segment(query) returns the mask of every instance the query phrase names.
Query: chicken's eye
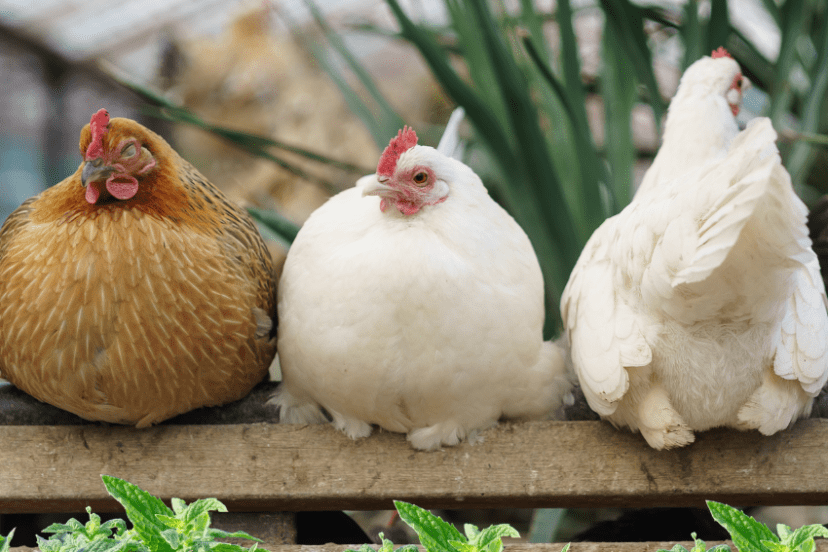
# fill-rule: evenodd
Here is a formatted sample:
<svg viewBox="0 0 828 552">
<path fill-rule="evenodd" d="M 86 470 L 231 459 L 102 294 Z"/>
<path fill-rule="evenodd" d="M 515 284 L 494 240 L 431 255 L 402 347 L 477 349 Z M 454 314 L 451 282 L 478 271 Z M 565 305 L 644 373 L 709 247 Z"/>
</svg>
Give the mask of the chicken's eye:
<svg viewBox="0 0 828 552">
<path fill-rule="evenodd" d="M 131 142 L 124 147 L 121 152 L 121 157 L 133 157 L 136 152 L 136 147 L 134 142 Z"/>
<path fill-rule="evenodd" d="M 414 183 L 420 186 L 424 185 L 427 183 L 428 179 L 428 174 L 425 172 L 419 172 L 414 175 L 413 179 Z"/>
</svg>

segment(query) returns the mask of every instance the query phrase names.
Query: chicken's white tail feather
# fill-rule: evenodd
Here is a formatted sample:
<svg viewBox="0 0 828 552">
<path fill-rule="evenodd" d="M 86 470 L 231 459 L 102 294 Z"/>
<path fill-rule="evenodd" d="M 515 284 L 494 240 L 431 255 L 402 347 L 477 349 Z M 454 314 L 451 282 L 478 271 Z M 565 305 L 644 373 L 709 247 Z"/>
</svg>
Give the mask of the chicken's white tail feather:
<svg viewBox="0 0 828 552">
<path fill-rule="evenodd" d="M 726 161 L 704 176 L 698 184 L 698 188 L 712 187 L 716 179 L 734 182 L 710 208 L 698 233 L 698 242 L 691 262 L 671 280 L 672 287 L 703 281 L 723 263 L 737 242 L 744 227 L 762 203 L 767 200 L 767 195 L 783 196 L 791 193 L 789 181 L 780 183 L 775 166 L 780 164 L 773 145 L 776 135 L 768 119 L 763 118 L 755 121 L 733 142 L 731 151 Z M 782 228 L 791 225 L 782 222 Z M 789 213 L 779 213 L 782 218 Z"/>
<path fill-rule="evenodd" d="M 459 134 L 459 129 L 465 114 L 463 107 L 457 107 L 452 113 L 450 117 L 440 141 L 436 149 L 440 153 L 446 156 L 462 161 L 464 150 Z"/>
<path fill-rule="evenodd" d="M 777 375 L 788 380 L 796 379 L 800 382 L 804 391 L 811 396 L 816 396 L 828 381 L 828 348 L 825 341 L 825 336 L 828 332 L 828 320 L 824 315 L 826 308 L 826 298 L 817 260 L 814 255 L 813 261 L 794 273 L 794 290 L 788 300 L 786 315 L 783 321 L 774 361 L 774 370 Z"/>
<path fill-rule="evenodd" d="M 514 393 L 503 407 L 503 416 L 507 418 L 524 419 L 561 419 L 563 414 L 563 408 L 567 400 L 571 403 L 574 399 L 570 396 L 574 383 L 571 372 L 567 370 L 567 361 L 568 351 L 559 343 L 548 341 L 543 343 L 538 362 L 532 370 L 526 373 L 520 386 L 515 382 Z"/>
</svg>

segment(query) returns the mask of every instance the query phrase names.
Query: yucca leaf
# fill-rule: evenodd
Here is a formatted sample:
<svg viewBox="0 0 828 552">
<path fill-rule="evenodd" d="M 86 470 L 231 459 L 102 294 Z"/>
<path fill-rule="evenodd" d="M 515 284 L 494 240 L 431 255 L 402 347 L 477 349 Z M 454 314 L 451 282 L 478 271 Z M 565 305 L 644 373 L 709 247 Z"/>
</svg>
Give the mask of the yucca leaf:
<svg viewBox="0 0 828 552">
<path fill-rule="evenodd" d="M 541 59 L 539 51 L 544 49 L 540 44 L 537 48 L 531 36 L 523 34 L 523 44 L 529 58 L 524 70 L 532 80 L 533 93 L 537 95 L 543 128 L 549 128 L 545 133 L 548 149 L 558 172 L 559 181 L 571 213 L 582 212 L 574 207 L 581 203 L 583 194 L 582 187 L 584 180 L 583 169 L 587 158 L 579 154 L 584 142 L 583 135 L 575 130 L 575 121 L 573 113 L 562 84 L 553 71 L 552 66 Z M 594 146 L 590 138 L 586 136 L 589 149 L 594 152 Z"/>
<path fill-rule="evenodd" d="M 684 18 L 683 23 L 680 28 L 680 32 L 685 50 L 682 67 L 683 70 L 693 63 L 705 54 L 704 49 L 704 43 L 702 30 L 698 15 L 698 5 L 697 0 L 688 0 L 684 7 Z"/>
<path fill-rule="evenodd" d="M 521 0 L 520 22 L 528 30 L 533 42 L 538 45 L 537 54 L 539 58 L 544 64 L 549 65 L 551 62 L 547 48 L 540 46 L 546 44 L 546 38 L 543 29 L 544 17 L 535 10 L 535 3 L 531 0 Z"/>
<path fill-rule="evenodd" d="M 572 18 L 572 12 L 569 0 L 560 0 L 557 5 L 557 20 L 561 36 L 561 63 L 566 95 L 573 109 L 572 113 L 576 122 L 576 131 L 582 134 L 588 134 L 588 123 L 585 108 L 585 95 L 582 84 L 577 42 L 575 36 Z"/>
<path fill-rule="evenodd" d="M 773 85 L 771 92 L 771 103 L 769 116 L 775 128 L 780 128 L 793 98 L 793 92 L 790 85 L 790 75 L 797 63 L 796 56 L 796 42 L 799 37 L 805 22 L 805 0 L 787 0 L 780 9 L 780 18 L 781 42 L 779 55 L 776 61 Z"/>
<path fill-rule="evenodd" d="M 607 24 L 616 27 L 616 34 L 621 42 L 617 45 L 629 58 L 638 79 L 646 88 L 649 96 L 648 100 L 653 109 L 658 127 L 665 110 L 652 67 L 651 54 L 647 46 L 647 41 L 643 29 L 643 19 L 641 9 L 633 4 L 628 0 L 599 0 L 605 12 Z"/>
<path fill-rule="evenodd" d="M 414 24 L 403 11 L 397 0 L 386 0 L 401 27 L 401 35 L 417 48 L 441 85 L 457 104 L 463 106 L 467 115 L 489 147 L 499 155 L 508 157 L 508 162 L 514 165 L 517 161 L 511 151 L 509 140 L 488 107 L 477 94 L 456 72 L 451 66 L 444 52 L 428 31 Z"/>
<path fill-rule="evenodd" d="M 616 28 L 607 25 L 602 43 L 603 66 L 601 86 L 605 109 L 605 150 L 612 172 L 612 180 L 606 184 L 613 186 L 613 194 L 619 208 L 627 205 L 634 195 L 633 174 L 632 170 L 636 156 L 631 124 L 631 112 L 637 100 L 636 81 L 628 59 L 617 48 Z"/>
<path fill-rule="evenodd" d="M 482 31 L 463 0 L 444 0 L 451 18 L 452 28 L 457 38 L 457 44 L 467 68 L 476 93 L 480 96 L 481 100 L 492 112 L 497 119 L 500 128 L 506 128 L 508 124 L 508 119 L 505 108 L 506 104 L 496 80 L 495 69 L 489 56 L 485 49 L 478 46 L 483 43 Z M 510 148 L 515 146 L 510 142 Z"/>
<path fill-rule="evenodd" d="M 401 8 L 397 0 L 387 0 L 400 26 L 402 35 L 416 46 L 439 82 L 456 103 L 464 108 L 478 135 L 489 148 L 505 180 L 495 191 L 529 236 L 541 264 L 547 286 L 545 335 L 549 337 L 560 328 L 560 316 L 557 303 L 570 271 L 580 251 L 580 244 L 566 203 L 559 188 L 542 189 L 539 196 L 535 192 L 554 179 L 548 154 L 536 167 L 527 159 L 536 159 L 545 148 L 545 138 L 538 128 L 538 111 L 527 101 L 528 89 L 524 75 L 517 69 L 515 60 L 504 43 L 488 7 L 478 2 L 466 2 L 461 8 L 473 15 L 482 33 L 483 43 L 473 46 L 486 52 L 494 69 L 496 83 L 507 107 L 508 125 L 504 128 L 489 105 L 451 67 L 446 52 L 439 47 L 430 32 L 413 23 Z M 519 146 L 520 155 L 513 149 L 510 134 Z M 560 232 L 551 229 L 557 225 L 561 228 Z M 557 195 L 559 199 L 550 199 L 550 194 Z"/>
<path fill-rule="evenodd" d="M 749 40 L 744 34 L 734 27 L 732 27 L 730 36 L 727 45 L 727 49 L 741 65 L 743 74 L 749 78 L 755 87 L 765 90 L 769 90 L 773 82 L 774 76 L 774 68 L 773 63 L 766 58 Z"/>
<path fill-rule="evenodd" d="M 286 249 L 295 239 L 300 227 L 277 212 L 248 207 L 247 210 L 250 215 L 259 225 L 264 227 L 267 230 L 262 234 L 271 233 L 264 237 L 267 237 L 281 243 Z"/>
<path fill-rule="evenodd" d="M 764 6 L 768 12 L 773 18 L 777 25 L 781 25 L 781 20 L 780 9 L 775 0 L 762 0 Z"/>
<path fill-rule="evenodd" d="M 818 41 L 818 57 L 811 74 L 811 87 L 810 92 L 805 101 L 799 132 L 806 138 L 797 142 L 792 148 L 786 160 L 786 166 L 791 175 L 794 186 L 800 192 L 807 176 L 807 169 L 813 162 L 814 153 L 811 144 L 821 142 L 820 138 L 828 140 L 828 137 L 819 137 L 814 134 L 818 129 L 820 121 L 821 110 L 828 92 L 828 30 L 824 25 L 819 32 Z"/>
<path fill-rule="evenodd" d="M 346 46 L 341 36 L 330 27 L 313 0 L 305 0 L 305 4 L 309 9 L 314 19 L 324 33 L 326 38 L 335 51 L 340 55 L 365 89 L 369 94 L 375 105 L 373 112 L 374 121 L 373 125 L 378 135 L 375 139 L 379 148 L 383 148 L 391 138 L 404 126 L 404 122 L 387 101 L 374 82 L 372 77 Z"/>
<path fill-rule="evenodd" d="M 707 28 L 706 47 L 703 53 L 708 55 L 714 50 L 721 46 L 727 46 L 728 39 L 730 32 L 729 18 L 728 13 L 727 0 L 712 0 L 710 18 L 707 24 Z"/>
<path fill-rule="evenodd" d="M 537 251 L 550 293 L 547 293 L 547 325 L 545 334 L 550 335 L 560 319 L 557 304 L 561 293 L 582 246 L 575 224 L 561 189 L 541 130 L 538 123 L 539 117 L 530 95 L 526 78 L 519 70 L 513 56 L 498 33 L 491 13 L 485 3 L 469 0 L 473 12 L 484 34 L 484 45 L 491 57 L 499 85 L 510 108 L 508 112 L 511 128 L 521 152 L 520 163 L 511 170 L 504 171 L 517 191 L 530 194 L 530 202 L 522 197 L 522 209 L 513 213 L 524 226 Z M 536 228 L 538 223 L 544 228 Z"/>
<path fill-rule="evenodd" d="M 586 113 L 583 106 L 574 107 L 575 101 L 567 95 L 567 91 L 551 71 L 547 65 L 542 62 L 533 43 L 528 37 L 524 37 L 524 44 L 536 68 L 553 90 L 572 126 L 572 139 L 579 170 L 580 178 L 564 192 L 571 210 L 575 217 L 581 216 L 578 222 L 584 243 L 606 217 L 616 212 L 620 207 L 613 196 L 610 205 L 605 206 L 600 194 L 600 185 L 605 185 L 609 194 L 614 195 L 611 177 L 592 140 L 589 127 L 585 120 Z M 583 112 L 583 117 L 578 116 L 578 112 Z M 592 209 L 582 207 L 591 205 Z M 554 129 L 557 134 L 560 129 Z"/>
</svg>

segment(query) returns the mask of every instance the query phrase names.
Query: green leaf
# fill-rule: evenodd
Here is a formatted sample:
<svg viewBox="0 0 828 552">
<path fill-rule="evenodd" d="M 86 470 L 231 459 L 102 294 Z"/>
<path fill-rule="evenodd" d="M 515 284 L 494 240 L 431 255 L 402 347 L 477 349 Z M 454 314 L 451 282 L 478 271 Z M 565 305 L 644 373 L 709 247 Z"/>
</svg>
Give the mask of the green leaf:
<svg viewBox="0 0 828 552">
<path fill-rule="evenodd" d="M 822 108 L 825 96 L 828 92 L 828 28 L 824 24 L 816 37 L 818 56 L 810 75 L 811 81 L 811 89 L 807 97 L 803 99 L 804 103 L 799 131 L 801 140 L 794 144 L 786 160 L 785 164 L 791 176 L 795 189 L 800 193 L 807 177 L 807 169 L 812 166 L 815 152 L 811 144 L 828 144 L 828 137 L 813 135 L 819 128 Z"/>
<path fill-rule="evenodd" d="M 793 552 L 802 546 L 807 543 L 813 544 L 813 539 L 818 536 L 824 538 L 828 537 L 828 528 L 822 525 L 815 524 L 801 527 L 793 532 L 788 532 L 784 537 L 780 531 L 780 536 L 783 543 L 789 547 Z"/>
<path fill-rule="evenodd" d="M 357 67 L 355 73 L 369 92 L 376 91 L 373 102 L 369 103 L 357 92 L 337 66 L 329 57 L 328 53 L 315 36 L 311 36 L 303 30 L 303 26 L 291 20 L 286 11 L 280 12 L 296 38 L 315 59 L 321 68 L 336 85 L 349 108 L 362 122 L 369 131 L 378 147 L 384 147 L 392 135 L 402 126 L 400 117 L 393 111 L 378 91 L 370 77 L 347 49 L 339 36 L 327 25 L 314 4 L 306 2 L 312 14 L 322 29 L 327 40 L 351 68 Z"/>
<path fill-rule="evenodd" d="M 54 523 L 41 530 L 42 533 L 67 533 L 83 531 L 84 527 L 78 520 L 72 518 L 65 524 Z"/>
<path fill-rule="evenodd" d="M 452 525 L 427 511 L 412 504 L 398 501 L 393 502 L 402 520 L 414 529 L 418 536 L 422 545 L 430 552 L 454 552 L 454 548 L 449 541 L 466 542 L 466 538 Z"/>
<path fill-rule="evenodd" d="M 762 545 L 772 552 L 793 552 L 787 546 L 778 542 L 772 541 L 768 541 L 764 540 L 760 542 Z"/>
<path fill-rule="evenodd" d="M 572 20 L 572 13 L 569 0 L 562 0 L 558 5 L 557 19 L 561 30 L 562 42 L 562 63 L 564 68 L 565 86 L 559 84 L 547 66 L 540 59 L 536 53 L 537 49 L 526 40 L 524 42 L 532 58 L 545 78 L 559 98 L 572 124 L 577 158 L 579 162 L 583 182 L 573 188 L 577 194 L 568 194 L 569 206 L 579 233 L 579 239 L 583 244 L 606 217 L 616 212 L 617 208 L 605 209 L 600 192 L 601 183 L 608 187 L 612 180 L 603 160 L 599 156 L 591 137 L 586 110 L 586 98 L 580 78 L 580 65 Z"/>
<path fill-rule="evenodd" d="M 220 543 L 216 545 L 209 548 L 210 552 L 241 552 L 252 551 L 257 550 L 257 545 L 255 544 L 250 548 L 248 549 L 238 545 L 224 543 Z"/>
<path fill-rule="evenodd" d="M 123 519 L 117 518 L 109 520 L 101 525 L 101 528 L 107 530 L 112 531 L 114 530 L 117 535 L 123 535 L 127 530 L 126 523 Z"/>
<path fill-rule="evenodd" d="M 469 542 L 474 543 L 472 544 L 477 544 L 477 540 L 479 535 L 480 535 L 480 531 L 478 527 L 472 524 L 464 524 L 464 529 L 465 535 Z"/>
<path fill-rule="evenodd" d="M 649 96 L 648 100 L 653 109 L 656 120 L 656 127 L 659 127 L 665 109 L 654 74 L 650 50 L 647 46 L 647 39 L 644 33 L 642 10 L 627 0 L 599 0 L 606 15 L 607 24 L 615 27 L 617 36 L 620 40 L 618 46 L 628 57 L 634 69 L 639 82 L 643 83 L 647 90 Z"/>
<path fill-rule="evenodd" d="M 781 43 L 778 57 L 775 66 L 774 85 L 772 90 L 770 111 L 769 116 L 775 128 L 781 128 L 793 97 L 793 93 L 790 84 L 790 74 L 797 65 L 796 54 L 796 41 L 800 37 L 805 21 L 805 0 L 786 0 L 780 9 L 780 17 Z"/>
<path fill-rule="evenodd" d="M 480 549 L 477 547 L 468 543 L 451 540 L 447 543 L 457 552 L 480 552 Z"/>
<path fill-rule="evenodd" d="M 121 541 L 110 540 L 96 540 L 84 546 L 81 552 L 118 552 L 130 549 L 135 550 L 136 546 L 127 542 Z"/>
<path fill-rule="evenodd" d="M 472 543 L 481 548 L 488 547 L 490 544 L 501 541 L 502 537 L 506 536 L 516 538 L 520 537 L 519 531 L 507 524 L 501 524 L 488 527 L 479 533 Z"/>
<path fill-rule="evenodd" d="M 563 547 L 561 552 L 568 552 L 571 545 L 571 543 L 568 543 Z"/>
<path fill-rule="evenodd" d="M 813 539 L 805 542 L 796 549 L 799 552 L 814 552 L 816 545 Z"/>
<path fill-rule="evenodd" d="M 218 529 L 210 528 L 206 531 L 208 535 L 213 538 L 241 538 L 258 542 L 263 542 L 262 540 L 251 535 L 243 531 L 228 532 Z"/>
<path fill-rule="evenodd" d="M 736 546 L 740 551 L 761 552 L 774 552 L 762 542 L 779 542 L 779 540 L 768 527 L 742 512 L 724 504 L 712 501 L 706 501 L 708 507 L 714 519 L 727 530 Z"/>
<path fill-rule="evenodd" d="M 272 232 L 276 240 L 280 241 L 289 246 L 295 239 L 299 231 L 300 227 L 277 212 L 264 210 L 250 207 L 246 210 L 256 222 L 265 227 Z"/>
<path fill-rule="evenodd" d="M 155 516 L 162 515 L 174 517 L 174 512 L 165 506 L 162 501 L 136 486 L 119 478 L 106 475 L 102 475 L 103 482 L 110 494 L 125 508 L 127 516 L 132 523 L 135 533 L 155 552 L 174 552 L 161 533 L 168 528 Z"/>
<path fill-rule="evenodd" d="M 269 158 L 263 148 L 271 147 L 295 154 L 310 160 L 365 175 L 367 169 L 349 163 L 331 158 L 317 152 L 312 151 L 271 138 L 208 123 L 187 109 L 172 102 L 163 96 L 144 86 L 128 81 L 117 75 L 109 74 L 115 81 L 136 93 L 149 104 L 142 107 L 141 112 L 147 115 L 170 121 L 194 126 L 220 137 L 247 151 L 253 155 Z M 286 168 L 296 170 L 293 166 L 279 158 L 279 163 Z"/>
<path fill-rule="evenodd" d="M 698 15 L 698 4 L 697 0 L 688 0 L 683 9 L 684 15 L 683 23 L 680 28 L 680 32 L 685 49 L 682 67 L 682 71 L 705 54 L 704 49 L 704 41 Z"/>
<path fill-rule="evenodd" d="M 708 54 L 719 47 L 727 45 L 730 33 L 730 29 L 727 0 L 712 0 L 710 17 L 707 26 L 707 40 L 704 54 Z"/>
<path fill-rule="evenodd" d="M 178 531 L 174 528 L 170 528 L 161 532 L 161 537 L 168 543 L 170 547 L 174 550 L 178 549 L 180 544 L 180 535 Z"/>
<path fill-rule="evenodd" d="M 793 533 L 792 529 L 788 526 L 780 523 L 776 527 L 778 536 L 783 543 L 787 542 L 790 537 Z"/>
<path fill-rule="evenodd" d="M 633 139 L 631 120 L 632 109 L 638 100 L 634 68 L 630 65 L 629 59 L 617 46 L 619 40 L 616 35 L 617 29 L 613 26 L 607 26 L 602 43 L 603 61 L 604 59 L 601 85 L 605 107 L 605 149 L 611 169 L 612 177 L 607 183 L 612 189 L 616 204 L 611 215 L 627 205 L 634 195 L 633 168 L 636 158 L 636 151 Z"/>
<path fill-rule="evenodd" d="M 156 514 L 156 518 L 160 521 L 166 526 L 170 528 L 182 530 L 185 526 L 185 522 L 177 517 L 158 514 Z"/>
<path fill-rule="evenodd" d="M 13 528 L 8 535 L 4 537 L 0 534 L 0 552 L 9 552 L 12 537 L 13 537 L 16 528 Z"/>
<path fill-rule="evenodd" d="M 363 544 L 359 549 L 347 549 L 343 552 L 376 552 L 371 546 L 367 544 Z"/>
<path fill-rule="evenodd" d="M 189 522 L 211 511 L 223 512 L 227 512 L 226 506 L 216 498 L 198 499 L 181 511 L 181 519 Z"/>
<path fill-rule="evenodd" d="M 658 552 L 689 552 L 684 546 L 680 544 L 676 544 L 673 548 L 669 550 L 669 551 L 665 549 L 660 549 L 656 551 Z"/>
<path fill-rule="evenodd" d="M 368 120 L 363 119 L 363 123 L 369 128 L 378 147 L 382 149 L 404 124 L 403 120 L 393 109 L 379 90 L 368 71 L 361 65 L 346 46 L 341 36 L 329 26 L 316 5 L 312 0 L 305 0 L 305 4 L 309 9 L 315 21 L 320 27 L 329 43 L 343 59 L 372 99 L 372 107 L 361 101 L 362 105 L 359 109 L 362 114 L 367 112 L 370 116 Z M 329 74 L 333 77 L 331 73 L 337 71 L 333 65 L 325 61 L 321 63 Z M 339 74 L 335 79 L 342 92 L 347 94 L 343 88 L 344 78 Z M 350 86 L 344 84 L 349 90 L 348 95 L 357 95 Z M 349 106 L 357 101 L 353 97 L 348 100 Z M 324 56 L 323 52 L 318 52 L 317 58 Z"/>
<path fill-rule="evenodd" d="M 176 516 L 182 513 L 186 508 L 186 503 L 181 499 L 175 497 L 171 499 L 171 503 L 172 509 Z"/>
</svg>

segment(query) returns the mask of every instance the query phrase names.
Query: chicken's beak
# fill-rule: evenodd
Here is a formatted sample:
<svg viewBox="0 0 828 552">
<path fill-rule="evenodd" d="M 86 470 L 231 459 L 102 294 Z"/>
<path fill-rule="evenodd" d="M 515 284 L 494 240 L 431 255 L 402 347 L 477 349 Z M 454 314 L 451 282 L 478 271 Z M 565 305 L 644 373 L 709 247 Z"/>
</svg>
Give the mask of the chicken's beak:
<svg viewBox="0 0 828 552">
<path fill-rule="evenodd" d="M 89 182 L 105 179 L 111 175 L 115 170 L 114 168 L 103 164 L 103 160 L 99 158 L 90 161 L 86 161 L 81 174 L 81 183 L 85 188 Z"/>
<path fill-rule="evenodd" d="M 362 186 L 362 196 L 378 196 L 383 197 L 395 194 L 395 190 L 385 183 L 389 180 L 386 178 L 374 178 L 367 180 L 369 181 Z"/>
</svg>

